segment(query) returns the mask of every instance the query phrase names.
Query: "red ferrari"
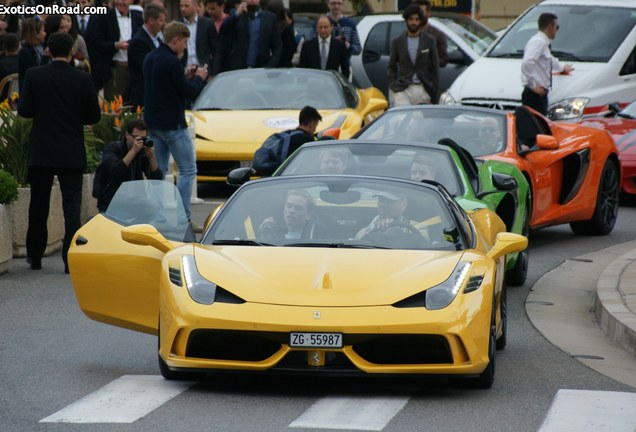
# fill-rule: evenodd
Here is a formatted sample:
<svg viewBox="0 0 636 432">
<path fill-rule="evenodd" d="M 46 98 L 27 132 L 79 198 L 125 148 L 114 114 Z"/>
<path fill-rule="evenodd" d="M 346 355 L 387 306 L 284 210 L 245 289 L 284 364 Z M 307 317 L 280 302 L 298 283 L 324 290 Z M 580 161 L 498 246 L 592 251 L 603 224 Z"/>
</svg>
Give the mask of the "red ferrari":
<svg viewBox="0 0 636 432">
<path fill-rule="evenodd" d="M 593 118 L 588 118 L 580 122 L 581 124 L 606 130 L 613 136 L 619 153 L 622 167 L 622 192 L 629 194 L 636 195 L 636 100 L 621 110 L 617 103 L 609 106 L 610 114 Z"/>
</svg>

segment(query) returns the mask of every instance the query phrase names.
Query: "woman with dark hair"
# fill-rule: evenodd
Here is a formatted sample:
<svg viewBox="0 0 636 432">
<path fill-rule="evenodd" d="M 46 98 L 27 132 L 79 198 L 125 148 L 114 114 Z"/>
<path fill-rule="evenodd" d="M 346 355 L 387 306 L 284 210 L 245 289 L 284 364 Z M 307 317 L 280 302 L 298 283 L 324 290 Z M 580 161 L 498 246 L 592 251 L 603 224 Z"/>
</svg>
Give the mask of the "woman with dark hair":
<svg viewBox="0 0 636 432">
<path fill-rule="evenodd" d="M 18 74 L 19 92 L 22 92 L 26 71 L 30 68 L 50 63 L 50 58 L 45 53 L 43 46 L 46 36 L 43 22 L 33 18 L 29 18 L 23 21 L 21 30 L 22 40 L 22 47 L 18 54 Z"/>
<path fill-rule="evenodd" d="M 73 65 L 77 68 L 83 70 L 88 69 L 87 61 L 88 57 L 87 48 L 83 37 L 76 32 L 72 25 L 72 21 L 70 15 L 48 15 L 45 21 L 44 27 L 46 34 L 44 45 L 44 47 L 48 47 L 48 37 L 54 33 L 59 32 L 67 33 L 74 39 L 73 54 Z"/>
<path fill-rule="evenodd" d="M 267 10 L 275 14 L 278 20 L 278 28 L 282 43 L 282 48 L 283 48 L 278 67 L 292 67 L 292 59 L 296 51 L 296 42 L 293 25 L 293 20 L 288 19 L 288 13 L 281 0 L 273 0 L 268 3 Z"/>
</svg>

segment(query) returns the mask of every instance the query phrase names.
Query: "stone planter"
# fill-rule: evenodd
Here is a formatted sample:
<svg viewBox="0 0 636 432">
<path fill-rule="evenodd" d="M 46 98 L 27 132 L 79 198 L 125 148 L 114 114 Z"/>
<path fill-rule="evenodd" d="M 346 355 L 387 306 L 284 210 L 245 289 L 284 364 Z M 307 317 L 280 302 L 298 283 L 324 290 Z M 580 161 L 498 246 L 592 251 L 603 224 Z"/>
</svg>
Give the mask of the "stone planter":
<svg viewBox="0 0 636 432">
<path fill-rule="evenodd" d="M 26 237 L 28 226 L 28 213 L 30 197 L 30 188 L 19 188 L 19 199 L 11 205 L 11 210 L 13 222 L 13 257 L 26 257 Z M 44 255 L 47 256 L 61 250 L 64 233 L 64 220 L 62 206 L 62 199 L 59 185 L 56 180 L 53 185 L 51 194 L 49 216 L 47 224 L 48 234 L 47 244 Z"/>
<path fill-rule="evenodd" d="M 6 205 L 0 204 L 0 274 L 3 274 L 7 272 L 9 267 L 9 262 L 13 255 L 12 237 L 13 227 L 13 217 L 11 209 L 11 205 Z"/>
</svg>

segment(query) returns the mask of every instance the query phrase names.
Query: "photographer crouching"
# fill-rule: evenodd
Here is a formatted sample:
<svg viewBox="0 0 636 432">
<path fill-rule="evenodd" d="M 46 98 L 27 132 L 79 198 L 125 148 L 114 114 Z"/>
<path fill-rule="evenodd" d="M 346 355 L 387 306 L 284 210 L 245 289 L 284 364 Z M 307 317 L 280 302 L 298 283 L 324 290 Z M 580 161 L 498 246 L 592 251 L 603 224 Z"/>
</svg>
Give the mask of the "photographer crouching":
<svg viewBox="0 0 636 432">
<path fill-rule="evenodd" d="M 100 212 L 104 212 L 107 208 L 120 185 L 124 182 L 133 180 L 150 179 L 162 180 L 164 175 L 158 165 L 154 151 L 154 144 L 148 137 L 148 129 L 142 118 L 135 118 L 127 122 L 125 137 L 122 141 L 109 143 L 104 149 L 101 162 L 96 171 L 93 186 L 93 195 L 97 200 L 97 206 Z"/>
</svg>

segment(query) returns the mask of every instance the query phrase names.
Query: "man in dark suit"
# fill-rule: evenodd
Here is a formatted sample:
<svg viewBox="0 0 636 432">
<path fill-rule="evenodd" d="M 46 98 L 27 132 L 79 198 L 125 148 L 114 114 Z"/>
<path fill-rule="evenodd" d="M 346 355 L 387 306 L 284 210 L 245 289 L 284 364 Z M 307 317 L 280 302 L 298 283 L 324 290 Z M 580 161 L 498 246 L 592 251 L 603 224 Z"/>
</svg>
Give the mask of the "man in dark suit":
<svg viewBox="0 0 636 432">
<path fill-rule="evenodd" d="M 201 66 L 208 65 L 209 69 L 212 69 L 212 57 L 217 43 L 218 35 L 213 21 L 209 18 L 197 15 L 197 6 L 198 4 L 196 0 L 180 0 L 180 9 L 182 16 L 182 21 L 187 25 L 191 35 L 188 41 L 188 46 L 181 61 L 185 68 L 192 65 Z"/>
<path fill-rule="evenodd" d="M 403 13 L 407 28 L 404 33 L 392 40 L 390 51 L 390 58 L 388 66 L 389 98 L 393 106 L 429 103 L 437 103 L 439 96 L 439 61 L 435 39 L 422 29 L 421 22 L 425 19 L 422 10 L 416 4 L 410 4 Z"/>
<path fill-rule="evenodd" d="M 330 19 L 325 15 L 321 15 L 316 21 L 316 28 L 318 37 L 304 42 L 301 50 L 298 67 L 319 69 L 326 70 L 339 70 L 345 77 L 349 77 L 350 71 L 349 62 L 349 58 L 345 44 L 340 40 L 332 36 L 333 26 Z"/>
<path fill-rule="evenodd" d="M 229 70 L 243 69 L 249 67 L 277 67 L 282 53 L 282 44 L 276 16 L 271 12 L 259 8 L 260 0 L 247 0 L 240 3 L 231 13 L 221 26 L 221 36 L 223 43 L 231 43 L 232 47 L 228 54 L 229 59 L 221 59 L 222 64 Z M 255 40 L 251 41 L 249 36 L 256 34 Z"/>
<path fill-rule="evenodd" d="M 413 0 L 412 4 L 417 4 L 422 10 L 424 14 L 425 20 L 422 24 L 423 30 L 435 38 L 437 47 L 440 67 L 444 67 L 448 64 L 447 44 L 447 40 L 444 33 L 429 23 L 429 19 L 432 15 L 431 10 L 431 4 L 430 0 Z"/>
<path fill-rule="evenodd" d="M 100 21 L 101 27 L 91 44 L 94 44 L 93 53 L 89 52 L 93 79 L 98 90 L 104 88 L 104 98 L 110 101 L 117 95 L 124 95 L 128 84 L 129 77 L 127 52 L 130 39 L 143 25 L 142 14 L 138 11 L 128 9 L 132 0 L 114 0 L 115 7 L 105 15 L 91 17 L 89 24 L 96 19 Z"/>
<path fill-rule="evenodd" d="M 18 102 L 18 112 L 20 116 L 34 119 L 29 139 L 28 179 L 30 184 L 29 224 L 27 232 L 27 256 L 32 269 L 41 269 L 41 261 L 47 242 L 47 223 L 51 190 L 54 176 L 57 175 L 61 188 L 65 223 L 65 234 L 63 242 L 63 260 L 68 274 L 67 254 L 72 238 L 81 225 L 81 208 L 83 173 L 86 167 L 86 155 L 84 143 L 83 125 L 97 123 L 101 117 L 96 90 L 88 74 L 76 69 L 70 64 L 74 42 L 69 33 L 57 32 L 49 37 L 48 48 L 53 60 L 49 65 L 29 69 L 26 74 L 24 87 Z"/>
<path fill-rule="evenodd" d="M 10 33 L 5 35 L 3 42 L 4 42 L 5 55 L 0 58 L 0 81 L 7 76 L 18 72 L 18 52 L 20 49 L 20 42 L 18 37 L 15 33 Z M 8 92 L 8 87 L 5 88 L 0 95 L 0 102 L 11 96 Z"/>
<path fill-rule="evenodd" d="M 143 63 L 146 55 L 159 46 L 160 41 L 158 35 L 164 28 L 166 21 L 166 12 L 165 8 L 155 3 L 148 4 L 144 11 L 144 24 L 140 30 L 134 35 L 129 44 L 128 51 L 129 81 L 129 85 L 127 93 L 127 101 L 134 109 L 144 106 L 144 88 Z"/>
</svg>

